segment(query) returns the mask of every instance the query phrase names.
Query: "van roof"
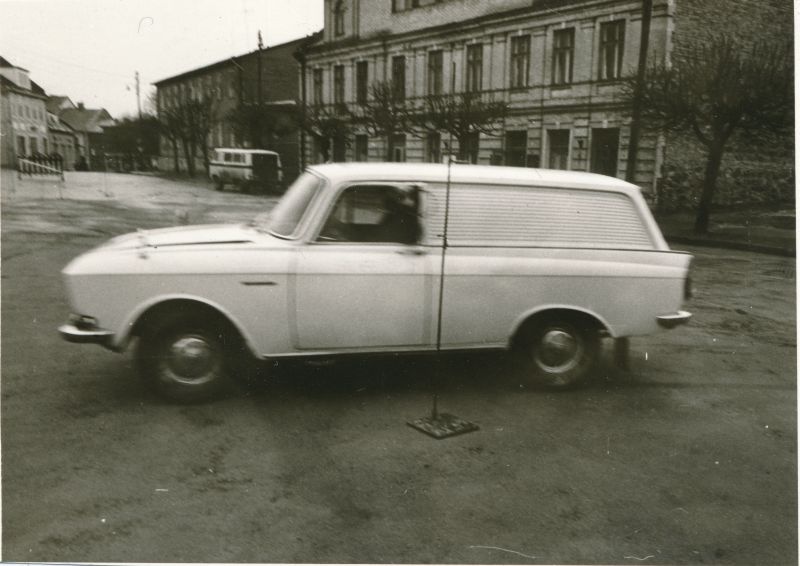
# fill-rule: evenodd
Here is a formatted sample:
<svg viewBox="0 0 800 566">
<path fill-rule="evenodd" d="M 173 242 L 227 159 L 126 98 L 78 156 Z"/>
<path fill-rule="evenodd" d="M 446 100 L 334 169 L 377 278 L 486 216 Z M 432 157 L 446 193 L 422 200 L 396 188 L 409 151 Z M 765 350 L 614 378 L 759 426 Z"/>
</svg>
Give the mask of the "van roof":
<svg viewBox="0 0 800 566">
<path fill-rule="evenodd" d="M 218 152 L 239 153 L 262 154 L 277 155 L 277 153 L 273 151 L 257 149 L 231 148 L 215 148 L 214 151 Z"/>
<path fill-rule="evenodd" d="M 605 189 L 622 192 L 639 191 L 639 187 L 619 179 L 593 173 L 517 167 L 454 164 L 450 173 L 451 181 L 493 184 L 516 184 L 538 186 Z M 345 181 L 398 181 L 447 182 L 448 168 L 446 164 L 418 163 L 332 163 L 309 166 L 309 170 L 327 178 L 334 183 Z"/>
</svg>

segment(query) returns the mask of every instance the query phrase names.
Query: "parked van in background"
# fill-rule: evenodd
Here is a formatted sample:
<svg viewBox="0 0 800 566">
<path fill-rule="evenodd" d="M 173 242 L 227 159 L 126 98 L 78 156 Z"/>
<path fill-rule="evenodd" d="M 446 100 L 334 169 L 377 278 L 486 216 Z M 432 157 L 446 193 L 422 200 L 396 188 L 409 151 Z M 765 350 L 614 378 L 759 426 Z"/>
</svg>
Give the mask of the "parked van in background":
<svg viewBox="0 0 800 566">
<path fill-rule="evenodd" d="M 217 148 L 214 152 L 214 157 L 210 163 L 209 175 L 215 185 L 216 190 L 222 191 L 226 184 L 231 184 L 237 187 L 243 192 L 261 192 L 272 193 L 279 192 L 282 187 L 283 176 L 280 156 L 275 152 L 266 150 Z"/>
</svg>

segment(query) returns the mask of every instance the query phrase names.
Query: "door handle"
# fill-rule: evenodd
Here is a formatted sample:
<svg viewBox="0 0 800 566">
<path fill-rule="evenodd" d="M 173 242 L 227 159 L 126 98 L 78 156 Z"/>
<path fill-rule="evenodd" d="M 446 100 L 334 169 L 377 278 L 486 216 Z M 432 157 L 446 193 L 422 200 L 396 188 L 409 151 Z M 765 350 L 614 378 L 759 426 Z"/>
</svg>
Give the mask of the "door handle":
<svg viewBox="0 0 800 566">
<path fill-rule="evenodd" d="M 415 247 L 408 247 L 397 250 L 396 254 L 397 253 L 401 255 L 408 255 L 417 256 L 424 255 L 428 252 L 424 248 L 417 246 Z"/>
</svg>

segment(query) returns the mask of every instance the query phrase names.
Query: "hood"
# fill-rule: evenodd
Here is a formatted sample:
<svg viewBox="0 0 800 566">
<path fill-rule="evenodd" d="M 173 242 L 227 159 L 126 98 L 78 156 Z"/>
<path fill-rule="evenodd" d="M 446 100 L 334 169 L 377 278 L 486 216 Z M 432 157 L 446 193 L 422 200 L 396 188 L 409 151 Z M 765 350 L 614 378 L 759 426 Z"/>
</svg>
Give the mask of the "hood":
<svg viewBox="0 0 800 566">
<path fill-rule="evenodd" d="M 255 230 L 243 224 L 219 224 L 217 225 L 200 225 L 151 230 L 141 230 L 135 233 L 126 234 L 112 239 L 100 248 L 121 250 L 126 249 L 204 245 L 241 244 L 253 242 L 256 235 Z"/>
</svg>

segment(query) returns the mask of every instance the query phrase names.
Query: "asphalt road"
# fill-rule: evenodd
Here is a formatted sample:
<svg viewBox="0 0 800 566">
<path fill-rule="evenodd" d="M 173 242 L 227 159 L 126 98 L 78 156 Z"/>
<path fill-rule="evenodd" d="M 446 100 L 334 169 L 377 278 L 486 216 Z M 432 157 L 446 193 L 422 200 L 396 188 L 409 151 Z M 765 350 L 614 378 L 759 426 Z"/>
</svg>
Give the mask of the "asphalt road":
<svg viewBox="0 0 800 566">
<path fill-rule="evenodd" d="M 130 356 L 61 341 L 55 330 L 69 313 L 58 272 L 72 257 L 118 233 L 177 222 L 241 221 L 272 205 L 271 200 L 147 177 L 75 173 L 63 184 L 3 179 L 2 240 L 2 557 L 3 561 L 111 562 L 409 562 L 416 563 L 797 564 L 797 477 L 795 260 L 747 253 L 694 248 L 696 296 L 687 307 L 696 315 L 688 327 L 632 341 L 630 371 L 613 368 L 609 344 L 593 384 L 576 391 L 553 393 L 525 390 L 510 380 L 503 356 L 449 356 L 439 381 L 440 409 L 477 423 L 480 431 L 438 442 L 405 425 L 430 411 L 430 377 L 436 367 L 429 358 L 358 360 L 330 367 L 289 367 L 233 397 L 200 406 L 173 406 L 152 395 L 135 376 Z"/>
</svg>

